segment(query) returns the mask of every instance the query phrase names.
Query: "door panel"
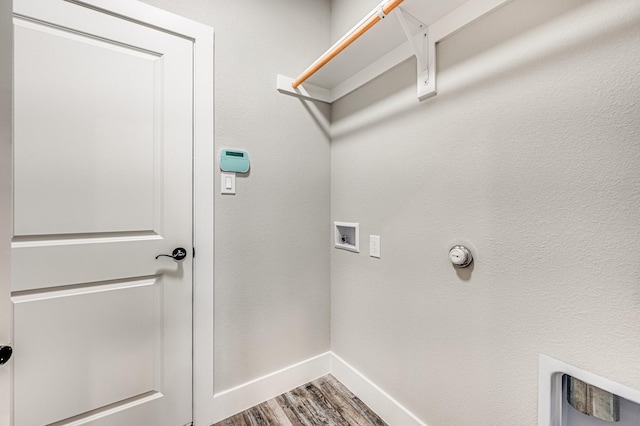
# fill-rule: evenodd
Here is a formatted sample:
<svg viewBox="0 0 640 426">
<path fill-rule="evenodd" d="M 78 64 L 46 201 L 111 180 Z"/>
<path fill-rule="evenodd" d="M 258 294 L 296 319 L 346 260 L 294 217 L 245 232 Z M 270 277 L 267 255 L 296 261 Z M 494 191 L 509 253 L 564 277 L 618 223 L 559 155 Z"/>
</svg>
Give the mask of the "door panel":
<svg viewBox="0 0 640 426">
<path fill-rule="evenodd" d="M 161 342 L 161 297 L 158 293 L 161 286 L 158 279 L 146 279 L 37 293 L 14 297 L 15 332 L 21 354 L 15 361 L 14 368 L 22 377 L 16 383 L 14 393 L 16 404 L 16 423 L 39 425 L 48 424 L 147 393 L 162 391 L 161 375 L 154 371 L 155 365 L 162 365 Z M 47 401 L 34 411 L 30 404 L 34 401 Z"/>
<path fill-rule="evenodd" d="M 161 149 L 160 135 L 153 132 L 162 108 L 162 90 L 154 90 L 154 83 L 161 80 L 161 56 L 40 25 L 21 22 L 15 29 L 16 51 L 15 90 L 21 95 L 16 98 L 15 108 L 19 111 L 28 110 L 29 114 L 16 115 L 16 138 L 22 142 L 15 149 L 15 236 L 70 234 L 154 230 L 154 188 L 161 189 L 159 165 L 155 165 L 154 151 Z"/>
<path fill-rule="evenodd" d="M 158 254 L 169 253 L 178 246 L 192 250 L 193 41 L 78 4 L 55 1 L 17 0 L 14 21 L 15 50 L 14 231 L 12 243 L 12 298 L 14 314 L 14 425 L 182 425 L 191 422 L 192 258 L 177 263 Z"/>
</svg>

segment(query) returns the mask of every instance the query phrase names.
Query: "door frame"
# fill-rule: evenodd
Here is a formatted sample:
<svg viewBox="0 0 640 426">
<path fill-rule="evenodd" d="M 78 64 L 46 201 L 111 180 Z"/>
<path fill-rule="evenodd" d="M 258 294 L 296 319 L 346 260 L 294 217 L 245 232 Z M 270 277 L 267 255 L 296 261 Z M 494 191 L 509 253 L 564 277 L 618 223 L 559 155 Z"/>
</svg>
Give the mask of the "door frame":
<svg viewBox="0 0 640 426">
<path fill-rule="evenodd" d="M 193 241 L 197 256 L 193 260 L 193 338 L 193 421 L 195 425 L 206 424 L 206 405 L 213 395 L 213 378 L 214 282 L 214 83 L 214 28 L 179 16 L 146 4 L 127 0 L 85 0 L 77 3 L 120 17 L 192 40 L 194 52 L 193 125 Z M 12 215 L 13 210 L 11 189 L 12 175 L 12 156 L 13 40 L 12 1 L 0 1 L 0 58 L 7 58 L 0 63 L 0 109 L 0 214 L 0 309 L 0 344 L 11 343 L 3 339 L 11 337 L 12 323 L 11 305 L 10 298 L 10 262 Z M 0 414 L 0 426 L 9 425 L 12 405 L 10 379 L 12 366 L 10 362 L 0 369 Z"/>
</svg>

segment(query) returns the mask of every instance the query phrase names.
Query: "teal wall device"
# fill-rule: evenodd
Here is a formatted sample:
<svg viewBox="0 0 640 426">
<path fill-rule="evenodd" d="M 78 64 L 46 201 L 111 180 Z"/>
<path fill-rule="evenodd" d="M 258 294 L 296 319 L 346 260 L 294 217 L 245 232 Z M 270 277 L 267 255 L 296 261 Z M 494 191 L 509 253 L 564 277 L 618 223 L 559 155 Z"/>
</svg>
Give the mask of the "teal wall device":
<svg viewBox="0 0 640 426">
<path fill-rule="evenodd" d="M 220 167 L 221 171 L 244 173 L 248 172 L 250 165 L 248 153 L 244 151 L 224 149 L 220 151 Z"/>
</svg>

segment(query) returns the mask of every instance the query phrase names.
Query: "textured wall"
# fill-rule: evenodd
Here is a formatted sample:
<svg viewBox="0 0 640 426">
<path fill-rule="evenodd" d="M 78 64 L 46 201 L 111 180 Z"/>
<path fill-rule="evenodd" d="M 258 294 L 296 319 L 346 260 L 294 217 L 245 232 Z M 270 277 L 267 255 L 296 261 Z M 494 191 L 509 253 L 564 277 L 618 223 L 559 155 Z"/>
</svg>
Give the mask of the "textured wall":
<svg viewBox="0 0 640 426">
<path fill-rule="evenodd" d="M 248 150 L 251 161 L 251 175 L 237 178 L 237 196 L 216 195 L 215 391 L 222 391 L 329 350 L 329 250 L 330 238 L 328 234 L 330 189 L 330 144 L 328 138 L 299 100 L 278 94 L 275 87 L 276 74 L 293 75 L 303 70 L 329 43 L 329 3 L 324 0 L 273 0 L 265 1 L 243 0 L 145 0 L 148 3 L 214 27 L 216 41 L 215 62 L 216 153 L 222 148 L 236 148 Z"/>
<path fill-rule="evenodd" d="M 640 390 L 640 266 L 637 260 L 640 246 L 640 4 L 635 0 L 516 0 L 439 44 L 438 96 L 419 104 L 415 98 L 415 64 L 409 61 L 333 105 L 332 173 L 331 178 L 332 220 L 360 222 L 362 254 L 332 249 L 332 349 L 430 425 L 532 425 L 537 423 L 538 353 L 542 353 Z M 333 39 L 378 3 L 372 0 L 333 0 Z M 472 269 L 457 273 L 447 259 L 448 248 L 457 243 L 468 244 L 477 259 Z M 382 259 L 369 258 L 367 251 L 369 234 L 381 235 Z"/>
</svg>

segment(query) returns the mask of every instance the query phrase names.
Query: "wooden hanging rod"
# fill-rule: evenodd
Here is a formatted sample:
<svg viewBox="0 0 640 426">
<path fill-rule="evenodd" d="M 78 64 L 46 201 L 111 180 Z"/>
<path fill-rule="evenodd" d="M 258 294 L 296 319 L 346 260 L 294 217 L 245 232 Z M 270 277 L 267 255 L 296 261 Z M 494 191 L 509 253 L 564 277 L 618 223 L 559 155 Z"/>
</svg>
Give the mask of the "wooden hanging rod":
<svg viewBox="0 0 640 426">
<path fill-rule="evenodd" d="M 320 69 L 367 31 L 382 19 L 379 12 L 381 10 L 384 15 L 387 15 L 401 3 L 405 0 L 390 0 L 386 3 L 373 10 L 368 18 L 365 18 L 364 22 L 349 34 L 339 41 L 322 56 L 317 60 L 293 82 L 292 87 L 295 89 Z"/>
</svg>

